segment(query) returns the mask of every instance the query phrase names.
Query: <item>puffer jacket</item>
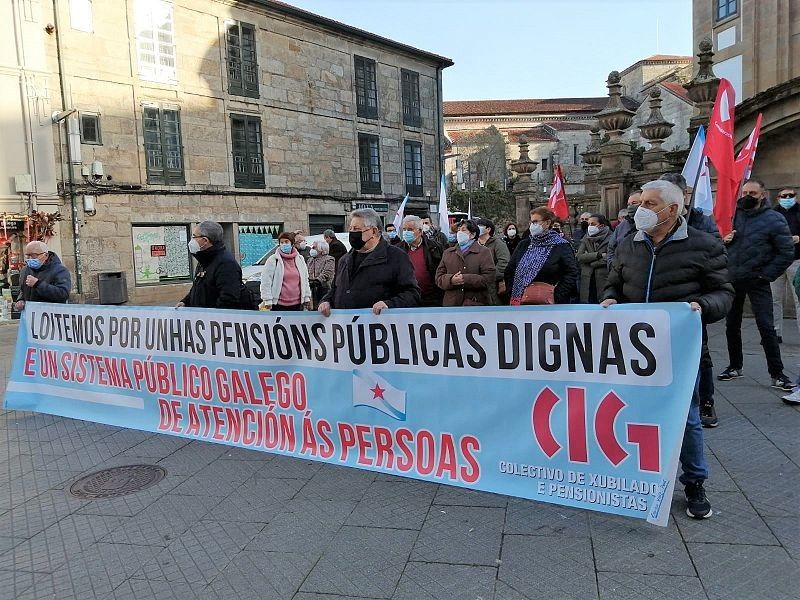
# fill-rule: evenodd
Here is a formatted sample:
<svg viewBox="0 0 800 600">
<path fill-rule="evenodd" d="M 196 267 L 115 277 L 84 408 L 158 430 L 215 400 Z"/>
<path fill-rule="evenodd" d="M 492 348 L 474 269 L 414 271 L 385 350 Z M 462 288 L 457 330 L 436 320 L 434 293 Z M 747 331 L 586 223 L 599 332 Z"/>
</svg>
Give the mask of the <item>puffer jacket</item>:
<svg viewBox="0 0 800 600">
<path fill-rule="evenodd" d="M 687 213 L 686 217 L 689 227 L 714 235 L 716 238 L 721 239 L 717 226 L 712 215 L 706 215 L 700 208 L 691 208 Z"/>
<path fill-rule="evenodd" d="M 643 231 L 625 237 L 619 244 L 602 299 L 614 299 L 621 303 L 680 302 L 696 302 L 702 307 L 702 321 L 707 324 L 718 321 L 725 317 L 733 303 L 734 291 L 728 277 L 726 253 L 722 243 L 710 234 L 688 227 L 685 219 L 681 217 L 677 228 L 669 238 L 656 247 Z"/>
<path fill-rule="evenodd" d="M 49 250 L 47 259 L 40 269 L 35 270 L 25 266 L 20 272 L 20 293 L 17 300 L 59 303 L 67 303 L 71 287 L 71 277 L 69 272 L 55 253 Z M 25 280 L 29 274 L 39 279 L 34 287 L 26 286 Z"/>
<path fill-rule="evenodd" d="M 731 243 L 727 244 L 728 264 L 731 282 L 749 282 L 760 279 L 771 282 L 778 278 L 793 262 L 795 250 L 787 220 L 764 202 L 759 208 L 748 210 L 737 208 L 734 219 L 733 228 L 736 232 Z"/>
</svg>

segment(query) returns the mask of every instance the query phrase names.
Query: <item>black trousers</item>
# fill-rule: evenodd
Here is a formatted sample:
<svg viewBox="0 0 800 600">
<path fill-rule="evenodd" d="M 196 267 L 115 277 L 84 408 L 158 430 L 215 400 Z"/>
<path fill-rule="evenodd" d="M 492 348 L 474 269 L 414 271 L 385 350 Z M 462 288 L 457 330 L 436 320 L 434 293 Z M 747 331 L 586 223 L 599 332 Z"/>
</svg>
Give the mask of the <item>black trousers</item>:
<svg viewBox="0 0 800 600">
<path fill-rule="evenodd" d="M 735 295 L 733 304 L 726 321 L 726 333 L 729 357 L 729 367 L 737 369 L 741 369 L 743 365 L 743 357 L 741 327 L 745 297 L 749 298 L 761 339 L 770 375 L 774 378 L 783 375 L 783 365 L 777 335 L 774 327 L 772 303 L 772 295 L 769 282 L 762 280 L 734 283 Z"/>
<path fill-rule="evenodd" d="M 286 305 L 274 304 L 271 310 L 280 312 L 295 311 L 303 311 L 303 304 L 290 305 Z"/>
</svg>

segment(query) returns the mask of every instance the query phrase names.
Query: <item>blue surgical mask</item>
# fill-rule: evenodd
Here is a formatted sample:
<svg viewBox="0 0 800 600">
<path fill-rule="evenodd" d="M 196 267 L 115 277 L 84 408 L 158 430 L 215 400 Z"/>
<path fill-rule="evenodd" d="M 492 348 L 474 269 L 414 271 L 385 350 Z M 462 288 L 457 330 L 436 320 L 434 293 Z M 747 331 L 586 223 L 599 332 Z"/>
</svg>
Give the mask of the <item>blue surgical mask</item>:
<svg viewBox="0 0 800 600">
<path fill-rule="evenodd" d="M 479 225 L 479 236 L 483 236 L 486 230 L 486 227 L 482 225 Z"/>
<path fill-rule="evenodd" d="M 781 199 L 779 200 L 780 206 L 787 210 L 791 208 L 791 207 L 795 205 L 796 201 L 794 198 L 790 198 L 786 199 Z"/>
<path fill-rule="evenodd" d="M 409 243 L 413 242 L 415 236 L 413 231 L 408 230 L 404 230 L 402 233 L 403 240 L 407 243 Z"/>
<path fill-rule="evenodd" d="M 388 239 L 396 239 L 397 237 L 397 232 L 395 231 L 391 231 L 387 232 Z"/>
<path fill-rule="evenodd" d="M 25 260 L 27 266 L 32 269 L 37 271 L 40 267 L 41 269 L 42 264 L 41 260 L 37 258 L 29 258 Z"/>
<path fill-rule="evenodd" d="M 280 249 L 282 253 L 288 254 L 292 252 L 293 247 L 291 243 L 281 243 L 280 245 Z"/>
<path fill-rule="evenodd" d="M 455 233 L 448 233 L 447 236 L 448 242 L 455 242 L 457 239 L 457 237 Z"/>
</svg>

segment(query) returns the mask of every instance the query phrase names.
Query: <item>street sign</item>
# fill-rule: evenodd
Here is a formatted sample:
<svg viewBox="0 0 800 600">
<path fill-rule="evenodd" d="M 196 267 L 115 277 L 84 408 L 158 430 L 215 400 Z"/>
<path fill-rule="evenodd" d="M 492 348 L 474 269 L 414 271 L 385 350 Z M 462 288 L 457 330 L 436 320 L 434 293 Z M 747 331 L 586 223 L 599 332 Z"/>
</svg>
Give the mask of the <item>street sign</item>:
<svg viewBox="0 0 800 600">
<path fill-rule="evenodd" d="M 353 210 L 366 209 L 372 209 L 378 213 L 388 213 L 388 203 L 380 203 L 358 202 L 353 202 Z"/>
</svg>

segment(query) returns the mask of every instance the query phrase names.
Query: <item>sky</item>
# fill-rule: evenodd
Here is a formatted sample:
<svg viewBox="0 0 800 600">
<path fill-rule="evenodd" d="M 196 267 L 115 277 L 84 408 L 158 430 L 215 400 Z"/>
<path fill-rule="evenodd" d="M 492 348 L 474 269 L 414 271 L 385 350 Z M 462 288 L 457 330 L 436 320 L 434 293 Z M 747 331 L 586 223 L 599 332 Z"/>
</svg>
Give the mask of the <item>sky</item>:
<svg viewBox="0 0 800 600">
<path fill-rule="evenodd" d="M 692 0 L 283 0 L 298 7 L 451 59 L 456 63 L 443 71 L 443 94 L 445 100 L 574 97 L 606 95 L 605 80 L 611 70 L 621 70 L 653 54 L 692 55 Z"/>
</svg>

